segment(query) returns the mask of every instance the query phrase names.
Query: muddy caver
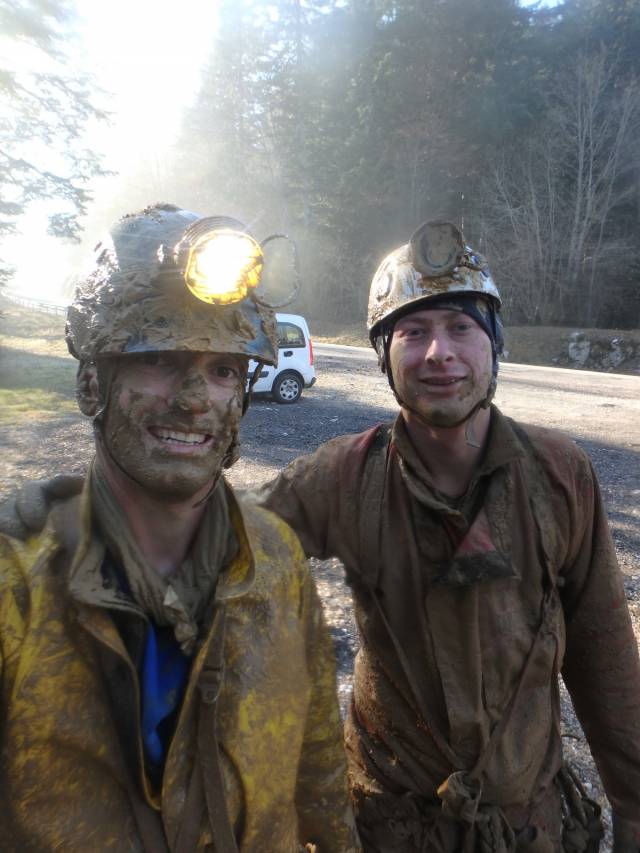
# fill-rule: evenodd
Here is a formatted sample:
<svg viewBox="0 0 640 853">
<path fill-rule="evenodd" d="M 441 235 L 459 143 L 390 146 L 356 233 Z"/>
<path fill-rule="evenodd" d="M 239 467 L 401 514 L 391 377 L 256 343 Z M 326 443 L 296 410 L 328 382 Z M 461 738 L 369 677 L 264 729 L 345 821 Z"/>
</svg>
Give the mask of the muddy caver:
<svg viewBox="0 0 640 853">
<path fill-rule="evenodd" d="M 3 851 L 185 851 L 285 853 L 301 850 L 348 851 L 359 849 L 348 799 L 332 650 L 313 583 L 297 539 L 285 523 L 268 512 L 240 502 L 220 474 L 235 460 L 249 358 L 273 364 L 277 357 L 275 316 L 259 298 L 262 249 L 233 219 L 204 219 L 170 205 L 159 205 L 120 220 L 97 250 L 95 265 L 78 290 L 68 315 L 67 343 L 79 363 L 77 393 L 80 409 L 94 421 L 96 453 L 80 495 L 53 501 L 44 531 L 25 540 L 0 536 L 0 662 L 2 669 L 0 784 L 0 845 Z"/>
<path fill-rule="evenodd" d="M 383 261 L 372 282 L 368 321 L 371 339 L 401 409 L 396 423 L 330 441 L 311 456 L 295 460 L 275 481 L 261 490 L 260 499 L 294 527 L 308 556 L 342 558 L 353 593 L 362 645 L 356 659 L 353 700 L 346 726 L 351 788 L 362 840 L 366 851 L 414 853 L 596 851 L 600 832 L 597 810 L 578 788 L 562 760 L 558 672 L 562 674 L 587 737 L 615 815 L 615 853 L 640 851 L 640 666 L 622 582 L 594 472 L 586 455 L 561 434 L 513 422 L 492 405 L 502 341 L 499 295 L 484 259 L 467 247 L 460 231 L 450 223 L 430 222 Z"/>
</svg>

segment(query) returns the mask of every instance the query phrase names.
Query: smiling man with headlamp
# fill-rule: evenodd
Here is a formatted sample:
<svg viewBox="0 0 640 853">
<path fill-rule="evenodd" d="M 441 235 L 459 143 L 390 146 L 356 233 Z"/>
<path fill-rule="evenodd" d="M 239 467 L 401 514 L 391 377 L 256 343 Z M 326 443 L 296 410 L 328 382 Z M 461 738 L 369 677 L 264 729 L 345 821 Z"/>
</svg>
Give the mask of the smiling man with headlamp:
<svg viewBox="0 0 640 853">
<path fill-rule="evenodd" d="M 3 684 L 0 829 L 3 851 L 63 850 L 175 852 L 298 851 L 303 844 L 322 852 L 358 849 L 347 798 L 332 650 L 316 593 L 297 539 L 287 526 L 269 512 L 239 502 L 221 474 L 237 458 L 239 422 L 247 405 L 246 380 L 249 360 L 274 364 L 277 358 L 275 316 L 262 291 L 263 248 L 235 220 L 200 217 L 171 205 L 158 205 L 119 220 L 101 244 L 69 310 L 66 334 L 69 350 L 78 360 L 77 399 L 82 412 L 93 419 L 96 451 L 81 494 L 53 502 L 44 532 L 25 541 L 0 536 L 0 660 Z"/>
</svg>

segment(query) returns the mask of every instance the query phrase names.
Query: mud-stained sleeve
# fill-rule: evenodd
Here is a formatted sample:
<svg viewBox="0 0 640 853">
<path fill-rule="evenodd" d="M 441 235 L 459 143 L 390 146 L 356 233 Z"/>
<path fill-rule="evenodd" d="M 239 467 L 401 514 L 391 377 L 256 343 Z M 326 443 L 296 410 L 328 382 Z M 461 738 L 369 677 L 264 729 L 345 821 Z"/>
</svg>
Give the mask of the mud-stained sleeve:
<svg viewBox="0 0 640 853">
<path fill-rule="evenodd" d="M 563 675 L 599 771 L 607 795 L 616 814 L 632 824 L 640 845 L 640 664 L 637 645 L 626 600 L 622 574 L 618 566 L 615 551 L 595 474 L 588 460 L 581 457 L 574 482 L 575 492 L 570 498 L 571 532 L 568 561 L 563 573 L 566 580 L 563 596 L 567 621 L 567 643 Z"/>
<path fill-rule="evenodd" d="M 28 616 L 29 600 L 28 588 L 21 568 L 24 561 L 24 546 L 8 537 L 0 535 L 0 681 L 4 684 L 5 679 L 10 675 L 11 667 L 16 658 L 24 632 L 25 622 Z M 0 729 L 3 722 L 0 718 Z"/>
<path fill-rule="evenodd" d="M 0 535 L 21 540 L 26 540 L 30 534 L 29 528 L 25 523 L 18 509 L 18 501 L 19 493 L 12 493 L 0 501 Z M 42 513 L 43 517 L 42 523 L 38 529 L 41 529 L 46 521 L 46 512 L 44 509 Z M 38 496 L 42 495 L 42 491 L 40 491 Z"/>
<path fill-rule="evenodd" d="M 41 532 L 45 526 L 50 511 L 54 501 L 71 497 L 81 493 L 84 477 L 73 475 L 57 475 L 47 480 L 39 480 L 26 482 L 15 492 L 0 500 L 0 533 L 12 538 L 23 541 Z"/>
<path fill-rule="evenodd" d="M 300 554 L 300 570 L 303 574 L 301 616 L 305 635 L 307 666 L 311 689 L 296 787 L 296 805 L 299 819 L 301 843 L 317 845 L 318 853 L 349 853 L 360 850 L 354 820 L 348 796 L 345 755 L 343 746 L 342 727 L 337 700 L 334 650 L 324 619 L 321 605 L 314 583 L 304 559 Z"/>
<path fill-rule="evenodd" d="M 357 561 L 357 532 L 358 478 L 365 455 L 363 436 L 346 436 L 329 441 L 312 454 L 297 458 L 273 480 L 252 492 L 252 498 L 281 517 L 295 530 L 307 555 L 323 559 L 332 556 L 339 557 L 348 567 Z"/>
</svg>

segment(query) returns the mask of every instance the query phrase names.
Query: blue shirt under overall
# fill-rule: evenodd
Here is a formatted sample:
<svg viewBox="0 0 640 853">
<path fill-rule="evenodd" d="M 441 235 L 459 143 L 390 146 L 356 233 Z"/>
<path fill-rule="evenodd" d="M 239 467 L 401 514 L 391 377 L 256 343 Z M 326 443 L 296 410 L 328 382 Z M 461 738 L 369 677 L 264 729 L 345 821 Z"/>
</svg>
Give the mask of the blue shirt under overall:
<svg viewBox="0 0 640 853">
<path fill-rule="evenodd" d="M 169 742 L 174 730 L 189 672 L 192 658 L 181 651 L 172 626 L 161 627 L 148 622 L 140 679 L 142 696 L 142 716 L 141 727 L 145 755 L 153 781 L 160 781 Z"/>
</svg>

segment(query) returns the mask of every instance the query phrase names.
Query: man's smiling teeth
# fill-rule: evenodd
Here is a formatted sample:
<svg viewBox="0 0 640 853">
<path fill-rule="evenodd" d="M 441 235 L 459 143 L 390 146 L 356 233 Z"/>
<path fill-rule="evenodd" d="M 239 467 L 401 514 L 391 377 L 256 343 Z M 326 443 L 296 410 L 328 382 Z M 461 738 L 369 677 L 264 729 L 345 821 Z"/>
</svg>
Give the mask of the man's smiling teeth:
<svg viewBox="0 0 640 853">
<path fill-rule="evenodd" d="M 209 437 L 207 434 L 186 432 L 179 431 L 160 428 L 154 428 L 152 431 L 154 436 L 165 441 L 173 441 L 185 444 L 202 444 L 206 442 Z"/>
<path fill-rule="evenodd" d="M 428 378 L 424 380 L 427 384 L 440 385 L 449 385 L 461 381 L 462 377 L 455 377 L 448 379 L 432 378 Z"/>
</svg>

